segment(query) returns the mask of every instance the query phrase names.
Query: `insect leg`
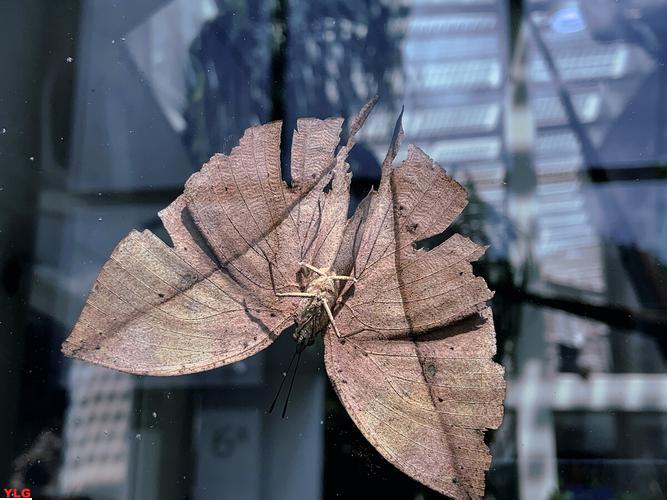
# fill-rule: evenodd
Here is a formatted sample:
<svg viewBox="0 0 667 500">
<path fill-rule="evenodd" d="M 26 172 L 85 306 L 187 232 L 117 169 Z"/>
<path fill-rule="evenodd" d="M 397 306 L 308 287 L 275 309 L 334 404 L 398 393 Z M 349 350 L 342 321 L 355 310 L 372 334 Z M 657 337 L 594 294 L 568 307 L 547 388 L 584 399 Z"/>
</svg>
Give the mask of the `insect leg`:
<svg viewBox="0 0 667 500">
<path fill-rule="evenodd" d="M 275 295 L 281 295 L 276 290 L 276 286 L 273 271 L 273 266 L 270 261 L 268 264 L 269 275 L 272 289 Z M 296 284 L 292 286 L 297 286 Z"/>
<path fill-rule="evenodd" d="M 299 262 L 298 264 L 303 267 L 304 267 L 321 276 L 326 276 L 326 273 L 322 270 L 310 264 L 303 262 Z"/>
<path fill-rule="evenodd" d="M 336 335 L 340 338 L 342 338 L 342 336 L 338 330 L 336 326 L 334 318 L 331 310 L 329 306 L 326 301 L 322 301 L 322 305 L 325 310 Z"/>
<path fill-rule="evenodd" d="M 334 275 L 329 277 L 329 278 L 333 280 L 347 281 L 351 281 L 354 283 L 358 282 L 356 278 L 351 276 L 346 276 Z"/>
<path fill-rule="evenodd" d="M 276 291 L 275 295 L 279 297 L 308 297 L 310 298 L 317 297 L 317 295 L 312 293 L 302 292 L 297 292 L 277 293 Z"/>
</svg>

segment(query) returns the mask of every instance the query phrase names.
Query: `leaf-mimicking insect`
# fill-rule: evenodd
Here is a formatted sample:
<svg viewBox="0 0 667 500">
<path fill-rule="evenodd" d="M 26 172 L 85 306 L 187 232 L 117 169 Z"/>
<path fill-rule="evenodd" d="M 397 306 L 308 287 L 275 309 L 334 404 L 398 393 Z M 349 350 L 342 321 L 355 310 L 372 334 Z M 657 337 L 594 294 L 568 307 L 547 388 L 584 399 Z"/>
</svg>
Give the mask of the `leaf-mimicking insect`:
<svg viewBox="0 0 667 500">
<path fill-rule="evenodd" d="M 466 191 L 416 146 L 409 145 L 406 161 L 393 165 L 403 135 L 399 117 L 383 166 L 380 185 L 360 203 L 351 219 L 347 217 L 351 177 L 346 160 L 357 133 L 375 104 L 374 98 L 349 122 L 347 140 L 339 147 L 342 119 L 299 119 L 294 133 L 291 154 L 291 187 L 282 180 L 280 162 L 280 121 L 249 128 L 230 155 L 216 155 L 186 182 L 183 194 L 159 214 L 174 245 L 167 245 L 149 231 L 132 232 L 118 244 L 99 274 L 80 317 L 62 348 L 66 355 L 137 375 L 174 375 L 198 372 L 240 361 L 267 347 L 291 324 L 298 354 L 323 334 L 326 370 L 340 399 L 363 434 L 396 467 L 435 490 L 455 498 L 481 498 L 491 458 L 482 431 L 500 426 L 505 386 L 502 367 L 491 360 L 495 352 L 495 332 L 487 301 L 492 295 L 482 278 L 473 275 L 471 263 L 482 255 L 485 249 L 457 233 L 428 251 L 414 244 L 444 231 L 467 205 Z"/>
</svg>

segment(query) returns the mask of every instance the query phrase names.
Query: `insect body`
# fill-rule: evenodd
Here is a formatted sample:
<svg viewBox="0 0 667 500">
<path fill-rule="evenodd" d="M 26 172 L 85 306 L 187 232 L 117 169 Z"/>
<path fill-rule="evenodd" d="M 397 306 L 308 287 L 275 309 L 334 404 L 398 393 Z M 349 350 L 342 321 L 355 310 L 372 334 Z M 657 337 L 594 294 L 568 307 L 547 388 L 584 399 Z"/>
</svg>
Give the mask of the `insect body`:
<svg viewBox="0 0 667 500">
<path fill-rule="evenodd" d="M 336 326 L 332 311 L 338 296 L 338 286 L 337 281 L 348 281 L 357 282 L 355 277 L 338 275 L 326 269 L 321 269 L 303 262 L 299 262 L 299 267 L 305 267 L 317 275 L 308 285 L 305 292 L 275 293 L 280 297 L 296 297 L 303 298 L 295 313 L 295 328 L 293 337 L 296 342 L 296 349 L 282 380 L 275 397 L 268 411 L 272 412 L 280 394 L 284 383 L 296 357 L 296 364 L 292 377 L 283 409 L 282 416 L 285 417 L 291 392 L 298 368 L 301 354 L 305 348 L 313 344 L 317 336 L 324 333 L 330 322 L 337 336 L 342 338 Z"/>
<path fill-rule="evenodd" d="M 324 332 L 329 323 L 339 337 L 341 336 L 336 326 L 332 311 L 338 295 L 338 287 L 336 281 L 349 281 L 356 282 L 356 278 L 349 276 L 340 276 L 326 269 L 321 269 L 306 263 L 300 262 L 299 265 L 313 271 L 317 276 L 308 286 L 305 292 L 277 293 L 276 295 L 282 297 L 299 297 L 303 298 L 295 314 L 295 322 L 296 326 L 293 337 L 297 344 L 297 349 L 300 353 L 306 347 L 313 344 L 317 335 Z"/>
</svg>

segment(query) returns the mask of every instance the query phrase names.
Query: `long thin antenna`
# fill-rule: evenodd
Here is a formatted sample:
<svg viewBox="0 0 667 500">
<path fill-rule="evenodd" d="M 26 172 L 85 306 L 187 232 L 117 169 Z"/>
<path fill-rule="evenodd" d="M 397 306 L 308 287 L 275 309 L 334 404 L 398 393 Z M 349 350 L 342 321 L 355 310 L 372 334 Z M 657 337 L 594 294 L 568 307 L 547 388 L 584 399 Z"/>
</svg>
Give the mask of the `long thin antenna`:
<svg viewBox="0 0 667 500">
<path fill-rule="evenodd" d="M 287 370 L 283 373 L 283 378 L 280 384 L 273 401 L 268 411 L 269 414 L 272 413 L 280 394 L 285 381 L 296 356 L 298 352 L 296 349 L 292 356 L 289 364 Z"/>
<path fill-rule="evenodd" d="M 297 359 L 294 371 L 291 380 L 287 395 L 282 413 L 282 418 L 286 417 L 287 410 L 290 397 L 294 383 L 300 360 L 302 351 L 297 351 L 298 353 Z"/>
</svg>

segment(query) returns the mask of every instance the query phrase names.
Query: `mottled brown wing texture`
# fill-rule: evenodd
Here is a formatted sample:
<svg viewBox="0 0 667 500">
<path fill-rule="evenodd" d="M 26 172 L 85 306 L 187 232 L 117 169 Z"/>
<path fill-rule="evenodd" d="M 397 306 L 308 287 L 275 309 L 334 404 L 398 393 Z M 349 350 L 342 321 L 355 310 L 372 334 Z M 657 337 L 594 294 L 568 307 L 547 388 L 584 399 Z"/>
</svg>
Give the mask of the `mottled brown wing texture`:
<svg viewBox="0 0 667 500">
<path fill-rule="evenodd" d="M 363 338 L 400 338 L 445 326 L 481 310 L 492 295 L 482 278 L 473 276 L 471 264 L 483 254 L 484 248 L 459 235 L 454 236 L 430 251 L 416 249 L 413 243 L 444 231 L 461 212 L 467 203 L 465 190 L 419 149 L 410 145 L 407 158 L 398 168 L 392 169 L 389 161 L 383 171 L 383 177 L 378 192 L 371 194 L 370 207 L 355 265 L 356 284 L 353 295 L 345 300 L 337 316 L 337 324 L 342 335 Z"/>
<path fill-rule="evenodd" d="M 498 427 L 502 419 L 504 392 L 503 369 L 491 360 L 495 352 L 495 336 L 491 314 L 485 302 L 492 296 L 483 279 L 473 274 L 471 262 L 483 255 L 484 248 L 457 234 L 430 250 L 416 249 L 415 243 L 444 231 L 461 212 L 467 203 L 465 190 L 418 148 L 409 146 L 407 160 L 395 169 L 392 165 L 402 133 L 397 131 L 383 166 L 383 176 L 378 191 L 370 194 L 362 209 L 368 213 L 358 232 L 358 249 L 355 253 L 354 272 L 359 281 L 342 295 L 336 315 L 336 325 L 345 339 L 342 343 L 330 329 L 326 334 L 325 347 L 327 371 L 340 398 L 355 422 L 372 444 L 392 463 L 408 474 L 434 489 L 455 498 L 480 498 L 484 490 L 484 474 L 490 464 L 490 455 L 483 441 L 483 430 Z"/>
<path fill-rule="evenodd" d="M 355 423 L 373 446 L 389 461 L 402 471 L 436 491 L 457 499 L 480 498 L 484 495 L 485 473 L 492 460 L 483 439 L 483 429 L 498 427 L 502 419 L 502 403 L 504 396 L 503 369 L 490 360 L 495 353 L 495 336 L 490 309 L 448 327 L 410 339 L 378 340 L 349 338 L 343 343 L 330 331 L 325 337 L 325 359 L 327 371 L 342 402 Z"/>
<path fill-rule="evenodd" d="M 166 245 L 149 231 L 133 232 L 120 242 L 99 274 L 79 319 L 62 348 L 65 354 L 101 365 L 136 374 L 171 375 L 196 372 L 228 364 L 245 358 L 268 346 L 293 320 L 293 312 L 299 302 L 294 298 L 277 298 L 275 292 L 298 291 L 299 260 L 323 266 L 332 266 L 346 221 L 350 180 L 345 161 L 347 151 L 336 154 L 342 120 L 303 119 L 298 121 L 292 146 L 293 186 L 289 186 L 281 179 L 280 148 L 281 123 L 277 122 L 248 129 L 231 155 L 216 155 L 187 181 L 183 195 L 160 214 L 172 240 L 173 247 Z M 364 109 L 353 122 L 365 119 L 369 110 Z M 353 143 L 352 133 L 348 138 L 348 146 Z"/>
</svg>

